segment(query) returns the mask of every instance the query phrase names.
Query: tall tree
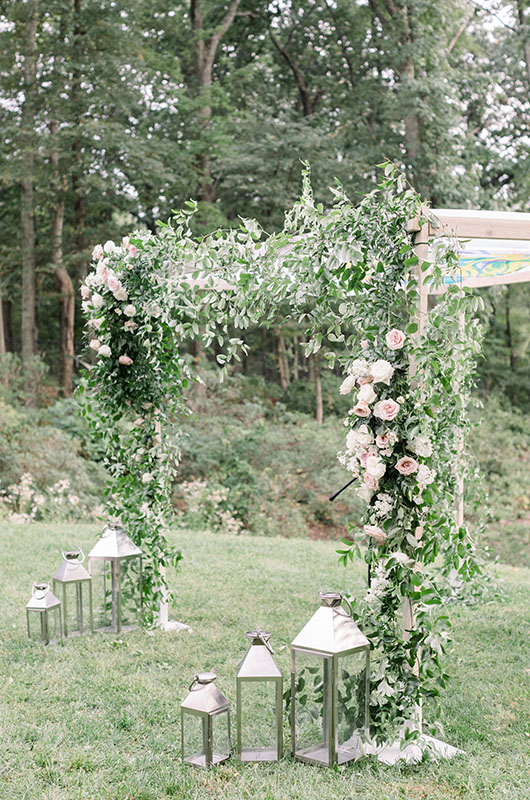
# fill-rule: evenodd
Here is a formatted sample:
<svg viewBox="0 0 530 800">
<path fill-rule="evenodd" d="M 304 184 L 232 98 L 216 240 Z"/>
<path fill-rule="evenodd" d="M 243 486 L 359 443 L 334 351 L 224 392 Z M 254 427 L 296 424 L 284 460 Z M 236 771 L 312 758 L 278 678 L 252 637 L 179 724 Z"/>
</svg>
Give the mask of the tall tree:
<svg viewBox="0 0 530 800">
<path fill-rule="evenodd" d="M 27 404 L 37 406 L 37 384 L 34 360 L 36 349 L 37 332 L 36 323 L 36 276 L 34 192 L 36 105 L 37 90 L 36 75 L 37 31 L 39 8 L 39 0 L 27 0 L 25 17 L 19 22 L 24 26 L 23 47 L 23 87 L 24 97 L 22 105 L 20 141 L 21 237 L 22 285 L 21 314 L 21 328 L 22 356 L 24 368 L 24 386 Z"/>
</svg>

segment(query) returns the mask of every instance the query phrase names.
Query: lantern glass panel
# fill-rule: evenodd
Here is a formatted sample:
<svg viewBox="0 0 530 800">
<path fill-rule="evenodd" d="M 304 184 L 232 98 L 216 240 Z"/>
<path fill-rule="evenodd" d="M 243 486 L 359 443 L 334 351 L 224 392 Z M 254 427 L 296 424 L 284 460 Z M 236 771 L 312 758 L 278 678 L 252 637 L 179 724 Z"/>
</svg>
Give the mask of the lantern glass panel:
<svg viewBox="0 0 530 800">
<path fill-rule="evenodd" d="M 295 754 L 299 757 L 317 761 L 327 765 L 329 761 L 329 731 L 331 704 L 329 695 L 330 673 L 332 661 L 331 657 L 324 657 L 320 655 L 294 651 L 296 681 L 294 695 L 295 749 Z"/>
<path fill-rule="evenodd" d="M 230 728 L 229 711 L 225 710 L 211 717 L 212 733 L 212 763 L 214 764 L 226 760 L 230 755 Z"/>
<path fill-rule="evenodd" d="M 207 739 L 207 731 L 208 721 L 207 717 L 189 713 L 183 713 L 182 717 L 183 731 L 183 761 L 194 766 L 206 767 Z"/>
<path fill-rule="evenodd" d="M 84 632 L 90 628 L 89 599 L 89 587 L 88 582 L 83 582 L 67 584 L 60 584 L 54 581 L 54 593 L 62 599 L 63 621 L 65 632 Z"/>
<path fill-rule="evenodd" d="M 118 595 L 120 600 L 121 627 L 137 625 L 141 606 L 141 559 L 137 557 L 125 559 L 92 559 L 90 570 L 93 577 L 93 592 L 97 608 L 95 620 L 97 627 L 111 627 L 116 630 Z"/>
<path fill-rule="evenodd" d="M 241 730 L 241 744 L 243 760 L 257 760 L 276 759 L 278 750 L 277 731 L 277 712 L 276 708 L 278 680 L 241 680 L 239 683 L 241 695 L 241 703 L 239 711 Z"/>
<path fill-rule="evenodd" d="M 337 760 L 339 765 L 358 756 L 361 734 L 366 730 L 367 716 L 366 704 L 367 698 L 367 652 L 363 650 L 354 653 L 337 657 Z"/>
<path fill-rule="evenodd" d="M 28 635 L 31 640 L 43 642 L 47 643 L 52 640 L 58 640 L 62 638 L 61 633 L 60 607 L 57 606 L 46 611 L 27 611 L 27 619 Z"/>
</svg>

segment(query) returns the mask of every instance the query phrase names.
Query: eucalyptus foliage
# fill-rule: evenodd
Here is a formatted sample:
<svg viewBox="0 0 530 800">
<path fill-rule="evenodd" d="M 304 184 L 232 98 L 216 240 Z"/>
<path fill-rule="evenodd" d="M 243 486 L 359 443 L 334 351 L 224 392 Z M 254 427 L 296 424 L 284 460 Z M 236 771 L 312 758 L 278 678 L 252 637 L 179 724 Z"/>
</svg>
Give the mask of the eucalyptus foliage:
<svg viewBox="0 0 530 800">
<path fill-rule="evenodd" d="M 448 639 L 448 618 L 440 610 L 448 573 L 465 583 L 477 569 L 471 540 L 465 530 L 455 530 L 453 519 L 454 476 L 474 357 L 479 347 L 479 332 L 471 316 L 474 300 L 453 284 L 418 330 L 419 270 L 428 271 L 428 280 L 438 284 L 457 265 L 456 244 L 445 238 L 434 245 L 430 262 L 419 265 L 409 228 L 410 219 L 421 216 L 421 201 L 392 165 L 386 165 L 382 183 L 355 207 L 338 186 L 330 209 L 314 204 L 307 170 L 301 200 L 288 212 L 282 232 L 267 236 L 257 222 L 243 219 L 239 230 L 220 230 L 202 239 L 193 238 L 189 224 L 197 205 L 191 202 L 155 235 L 138 232 L 118 246 L 111 241 L 94 249 L 94 268 L 82 288 L 90 346 L 98 356 L 86 379 L 84 412 L 105 449 L 110 479 L 107 501 L 108 513 L 124 521 L 130 534 L 146 553 L 145 603 L 153 620 L 164 584 L 159 567 L 179 558 L 168 546 L 165 533 L 171 511 L 170 488 L 178 473 L 178 418 L 187 411 L 183 396 L 194 375 L 177 348 L 183 339 L 201 339 L 207 347 L 215 341 L 222 368 L 246 345 L 230 333 L 274 320 L 279 304 L 288 305 L 292 317 L 306 326 L 308 354 L 321 350 L 332 365 L 338 358 L 346 373 L 343 391 L 362 391 L 364 405 L 354 404 L 345 423 L 349 431 L 341 461 L 359 479 L 359 490 L 367 502 L 364 533 L 373 540 L 368 555 L 374 578 L 365 599 L 355 603 L 355 612 L 377 655 L 371 694 L 373 734 L 381 738 L 415 714 L 422 699 L 436 697 L 446 680 L 441 658 Z M 339 552 L 344 564 L 362 551 L 352 533 Z M 404 475 L 395 468 L 397 460 L 413 459 L 416 469 Z M 439 554 L 444 552 L 446 568 L 438 576 L 430 568 Z M 414 620 L 408 631 L 401 622 L 408 603 Z M 367 481 L 364 459 L 371 457 L 376 476 Z M 390 407 L 390 420 L 375 411 Z"/>
</svg>

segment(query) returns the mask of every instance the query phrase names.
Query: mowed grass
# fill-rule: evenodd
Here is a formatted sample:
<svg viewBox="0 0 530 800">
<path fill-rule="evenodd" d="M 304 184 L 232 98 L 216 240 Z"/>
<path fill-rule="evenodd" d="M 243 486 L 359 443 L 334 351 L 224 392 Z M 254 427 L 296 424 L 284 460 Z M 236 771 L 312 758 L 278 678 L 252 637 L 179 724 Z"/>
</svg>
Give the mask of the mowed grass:
<svg viewBox="0 0 530 800">
<path fill-rule="evenodd" d="M 283 800 L 447 800 L 451 798 L 528 800 L 530 796 L 530 707 L 529 610 L 530 569 L 496 566 L 508 599 L 474 608 L 451 607 L 455 643 L 448 662 L 454 678 L 441 701 L 444 739 L 466 752 L 452 761 L 389 768 L 369 760 L 335 771 L 294 763 L 287 757 L 278 765 L 257 764 L 241 766 L 235 760 L 207 773 L 180 765 L 179 704 L 195 671 L 212 667 L 217 671 L 219 688 L 235 703 L 235 669 L 246 647 L 245 631 L 258 625 L 271 629 L 278 662 L 288 676 L 290 641 L 316 608 L 319 587 L 362 592 L 363 567 L 339 567 L 332 542 L 296 539 L 233 537 L 177 531 L 175 539 L 185 556 L 179 576 L 171 576 L 178 592 L 171 617 L 189 623 L 193 631 L 176 634 L 136 631 L 117 637 L 102 634 L 69 640 L 64 647 L 35 645 L 26 640 L 25 609 L 33 580 L 49 578 L 59 565 L 61 547 L 81 545 L 88 551 L 97 536 L 96 527 L 36 524 L 29 526 L 0 526 L 0 797 L 4 800 L 157 800 L 161 798 Z"/>
</svg>

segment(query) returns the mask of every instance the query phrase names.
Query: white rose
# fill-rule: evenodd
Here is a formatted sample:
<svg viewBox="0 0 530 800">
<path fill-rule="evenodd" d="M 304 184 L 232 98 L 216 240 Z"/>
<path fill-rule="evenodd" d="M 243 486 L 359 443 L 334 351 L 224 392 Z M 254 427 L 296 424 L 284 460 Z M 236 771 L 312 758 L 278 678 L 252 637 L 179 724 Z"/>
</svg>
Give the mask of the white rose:
<svg viewBox="0 0 530 800">
<path fill-rule="evenodd" d="M 339 394 L 344 395 L 350 393 L 355 385 L 356 379 L 354 375 L 350 375 L 345 378 L 341 385 L 339 389 Z"/>
<path fill-rule="evenodd" d="M 436 472 L 423 464 L 421 464 L 418 469 L 416 473 L 416 480 L 420 486 L 426 486 L 434 482 Z"/>
<path fill-rule="evenodd" d="M 98 309 L 102 307 L 104 302 L 104 299 L 102 295 L 98 293 L 94 293 L 92 296 L 91 300 L 92 306 L 96 309 Z"/>
<path fill-rule="evenodd" d="M 357 495 L 366 502 L 370 502 L 374 490 L 370 489 L 367 485 L 363 483 L 360 487 L 357 488 Z"/>
<path fill-rule="evenodd" d="M 98 353 L 98 355 L 102 356 L 107 358 L 111 356 L 111 350 L 109 346 L 107 345 L 103 345 L 99 348 Z"/>
<path fill-rule="evenodd" d="M 123 312 L 126 316 L 131 317 L 135 315 L 136 311 L 136 307 L 131 304 L 129 304 L 124 307 Z"/>
<path fill-rule="evenodd" d="M 357 430 L 357 435 L 359 444 L 364 447 L 367 447 L 374 443 L 374 438 L 372 433 L 366 424 L 361 424 Z"/>
<path fill-rule="evenodd" d="M 411 441 L 410 445 L 410 449 L 418 456 L 427 458 L 431 456 L 433 452 L 433 448 L 431 440 L 426 436 L 418 436 Z"/>
<path fill-rule="evenodd" d="M 115 244 L 112 240 L 108 240 L 103 247 L 104 252 L 108 254 L 114 253 L 117 249 Z"/>
<path fill-rule="evenodd" d="M 366 459 L 366 465 L 365 465 L 367 473 L 373 477 L 379 480 L 386 472 L 386 466 L 381 460 L 378 456 L 374 455 L 370 456 Z"/>
<path fill-rule="evenodd" d="M 373 379 L 374 383 L 382 383 L 389 385 L 394 372 L 394 369 L 390 363 L 382 358 L 370 365 L 370 373 Z"/>
<path fill-rule="evenodd" d="M 153 474 L 149 473 L 144 473 L 142 476 L 142 482 L 145 484 L 152 482 L 154 478 Z"/>
<path fill-rule="evenodd" d="M 127 300 L 128 296 L 127 290 L 123 287 L 121 286 L 113 293 L 115 298 L 119 301 L 123 301 Z"/>
<path fill-rule="evenodd" d="M 377 399 L 377 395 L 373 388 L 371 384 L 368 383 L 361 386 L 357 396 L 358 401 L 364 401 L 369 404 L 373 402 Z"/>
</svg>

